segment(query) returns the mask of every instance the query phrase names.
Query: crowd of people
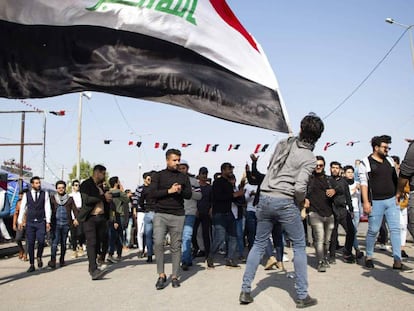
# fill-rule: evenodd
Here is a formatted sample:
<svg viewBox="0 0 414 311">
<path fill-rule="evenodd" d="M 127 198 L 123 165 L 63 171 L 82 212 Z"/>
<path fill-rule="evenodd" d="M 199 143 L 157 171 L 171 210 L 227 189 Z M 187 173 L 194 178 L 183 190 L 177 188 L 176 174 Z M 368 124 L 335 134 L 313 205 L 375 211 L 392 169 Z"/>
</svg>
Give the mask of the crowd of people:
<svg viewBox="0 0 414 311">
<path fill-rule="evenodd" d="M 143 174 L 143 183 L 133 192 L 124 188 L 118 176 L 106 177 L 106 168 L 100 164 L 95 166 L 91 177 L 82 182 L 75 180 L 71 182 L 71 193 L 66 192 L 68 188 L 64 181 L 57 181 L 55 194 L 42 190 L 40 177 L 32 177 L 30 190 L 20 194 L 13 220 L 13 226 L 20 259 L 29 262 L 28 273 L 35 271 L 35 260 L 39 269 L 43 267 L 43 250 L 50 235 L 51 255 L 47 265 L 51 269 L 64 266 L 68 235 L 73 258 L 87 254 L 89 271 L 92 281 L 102 278 L 107 264 L 115 264 L 121 260 L 125 249 L 132 249 L 136 244 L 138 257 L 150 264 L 155 260 L 158 277 L 155 286 L 159 291 L 168 285 L 165 271 L 165 255 L 167 246 L 171 254 L 172 270 L 170 284 L 175 288 L 180 287 L 180 272 L 190 270 L 195 257 L 204 257 L 207 269 L 214 269 L 220 254 L 224 254 L 225 267 L 238 270 L 245 262 L 245 267 L 239 300 L 243 304 L 252 303 L 251 284 L 261 261 L 265 269 L 284 270 L 284 246 L 292 245 L 297 295 L 296 306 L 302 308 L 317 304 L 317 300 L 308 294 L 307 260 L 306 247 L 313 246 L 317 261 L 316 271 L 324 274 L 335 263 L 339 255 L 345 263 L 359 263 L 369 269 L 374 269 L 374 248 L 378 234 L 381 230 L 380 244 L 386 244 L 389 231 L 393 260 L 393 269 L 400 271 L 412 271 L 402 260 L 409 257 L 404 247 L 408 229 L 413 236 L 414 222 L 414 197 L 410 197 L 410 187 L 414 187 L 414 146 L 412 142 L 402 163 L 398 157 L 388 155 L 391 137 L 385 135 L 372 137 L 372 154 L 352 165 L 343 166 L 337 161 L 332 161 L 328 168 L 324 158 L 313 154 L 314 146 L 324 130 L 323 122 L 316 115 L 308 115 L 302 121 L 299 135 L 279 141 L 265 174 L 257 170 L 258 157 L 253 154 L 239 183 L 233 172 L 234 166 L 228 162 L 222 163 L 219 171 L 210 179 L 207 167 L 200 167 L 197 175 L 190 174 L 190 164 L 181 158 L 181 150 L 169 149 L 166 153 L 166 169 L 159 171 L 151 171 Z M 368 215 L 368 229 L 365 241 L 365 254 L 361 249 L 357 234 L 360 219 L 363 214 Z M 1 214 L 8 209 L 7 198 L 0 193 Z M 344 246 L 339 244 L 338 237 L 338 226 L 343 227 L 345 234 Z"/>
</svg>

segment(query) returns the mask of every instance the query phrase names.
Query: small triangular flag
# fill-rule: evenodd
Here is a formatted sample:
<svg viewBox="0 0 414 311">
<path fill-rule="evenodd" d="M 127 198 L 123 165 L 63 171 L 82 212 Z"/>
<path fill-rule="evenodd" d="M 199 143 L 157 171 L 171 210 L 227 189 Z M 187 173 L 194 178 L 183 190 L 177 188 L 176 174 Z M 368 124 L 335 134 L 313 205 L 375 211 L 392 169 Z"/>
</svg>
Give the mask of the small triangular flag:
<svg viewBox="0 0 414 311">
<path fill-rule="evenodd" d="M 142 144 L 141 140 L 140 142 L 139 140 L 136 144 L 137 147 L 140 148 Z"/>
<path fill-rule="evenodd" d="M 168 143 L 163 143 L 162 150 L 166 150 L 167 146 L 168 148 Z"/>
<path fill-rule="evenodd" d="M 266 152 L 266 150 L 269 146 L 269 144 L 265 144 L 262 148 L 260 152 Z"/>
<path fill-rule="evenodd" d="M 104 144 L 110 144 L 111 142 L 111 140 L 104 140 Z"/>
</svg>

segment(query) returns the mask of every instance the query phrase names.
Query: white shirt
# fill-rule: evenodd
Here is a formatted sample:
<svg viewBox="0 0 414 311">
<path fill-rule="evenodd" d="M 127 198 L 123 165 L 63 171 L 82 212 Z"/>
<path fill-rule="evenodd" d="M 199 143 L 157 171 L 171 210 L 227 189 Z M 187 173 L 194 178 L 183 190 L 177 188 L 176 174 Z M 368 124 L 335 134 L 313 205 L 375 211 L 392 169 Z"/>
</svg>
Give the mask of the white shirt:
<svg viewBox="0 0 414 311">
<path fill-rule="evenodd" d="M 79 192 L 72 192 L 69 196 L 73 197 L 73 199 L 77 208 L 80 209 L 82 206 L 82 202 L 81 193 Z"/>
<path fill-rule="evenodd" d="M 0 189 L 0 211 L 2 211 L 5 207 L 5 195 L 6 191 L 1 188 Z"/>
<path fill-rule="evenodd" d="M 357 182 L 355 182 L 351 185 L 349 185 L 349 191 L 350 191 L 353 208 L 353 212 L 359 212 L 360 210 L 359 208 L 361 195 L 360 192 L 357 187 L 358 187 L 359 183 Z"/>
<path fill-rule="evenodd" d="M 257 191 L 257 185 L 246 184 L 244 188 L 245 189 L 245 193 L 244 193 L 247 205 L 246 211 L 249 211 L 256 212 L 256 207 L 254 206 L 253 205 L 255 194 L 251 195 L 249 194 L 252 192 L 256 193 Z"/>
<path fill-rule="evenodd" d="M 45 193 L 45 205 L 44 207 L 45 211 L 46 223 L 50 223 L 51 219 L 51 207 L 50 202 L 49 195 L 48 191 L 44 191 Z M 23 218 L 26 212 L 27 208 L 27 196 L 24 192 L 21 203 L 21 207 L 18 219 L 18 224 L 22 224 L 23 222 Z M 34 200 L 35 200 L 36 195 L 36 191 L 33 189 L 31 189 L 31 194 Z"/>
</svg>

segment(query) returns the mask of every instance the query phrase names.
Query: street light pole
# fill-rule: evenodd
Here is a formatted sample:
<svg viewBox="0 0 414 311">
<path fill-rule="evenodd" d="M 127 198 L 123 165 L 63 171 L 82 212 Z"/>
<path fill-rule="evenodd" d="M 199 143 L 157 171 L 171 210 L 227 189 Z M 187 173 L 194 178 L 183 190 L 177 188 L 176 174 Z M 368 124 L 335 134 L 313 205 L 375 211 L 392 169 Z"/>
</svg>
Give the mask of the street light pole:
<svg viewBox="0 0 414 311">
<path fill-rule="evenodd" d="M 411 56 L 413 67 L 414 69 L 414 46 L 412 34 L 412 29 L 414 26 L 414 25 L 406 25 L 395 21 L 394 19 L 390 18 L 386 18 L 386 20 L 385 21 L 390 24 L 394 24 L 404 28 L 409 32 L 410 44 Z"/>
<path fill-rule="evenodd" d="M 84 95 L 87 99 L 91 99 L 91 93 L 89 92 L 81 92 L 79 95 L 78 119 L 78 128 L 77 147 L 77 160 L 76 175 L 76 179 L 80 180 L 80 172 L 81 152 L 81 142 L 82 122 L 82 99 Z"/>
</svg>

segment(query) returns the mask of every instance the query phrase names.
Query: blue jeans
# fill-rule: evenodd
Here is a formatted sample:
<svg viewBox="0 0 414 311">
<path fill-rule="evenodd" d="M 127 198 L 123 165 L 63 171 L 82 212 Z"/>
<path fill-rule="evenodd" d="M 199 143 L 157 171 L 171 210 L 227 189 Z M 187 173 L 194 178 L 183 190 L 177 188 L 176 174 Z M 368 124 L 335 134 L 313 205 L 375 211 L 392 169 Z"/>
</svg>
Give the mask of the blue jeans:
<svg viewBox="0 0 414 311">
<path fill-rule="evenodd" d="M 66 252 L 66 243 L 68 235 L 69 229 L 69 225 L 67 224 L 65 225 L 55 225 L 54 231 L 53 234 L 53 238 L 51 250 L 51 259 L 56 261 L 57 247 L 59 243 L 61 246 L 61 252 L 60 256 L 61 260 L 63 260 Z"/>
<path fill-rule="evenodd" d="M 374 247 L 377 235 L 381 226 L 384 215 L 388 225 L 390 233 L 390 237 L 393 253 L 393 257 L 395 261 L 401 261 L 401 244 L 400 221 L 400 210 L 399 206 L 397 206 L 395 197 L 391 197 L 393 198 L 382 200 L 372 200 L 372 210 L 368 218 L 368 229 L 366 237 L 366 249 L 367 257 L 372 258 L 374 251 Z"/>
<path fill-rule="evenodd" d="M 117 255 L 120 256 L 122 255 L 123 239 L 123 231 L 122 226 L 120 226 L 116 229 L 114 228 L 114 224 L 110 221 L 108 233 L 109 235 L 109 247 L 108 254 L 112 256 L 116 250 Z"/>
<path fill-rule="evenodd" d="M 226 240 L 226 233 L 228 240 L 228 252 L 227 257 L 232 260 L 235 259 L 236 249 L 237 245 L 237 241 L 236 234 L 237 236 L 236 227 L 236 222 L 232 212 L 226 213 L 217 213 L 213 215 L 213 224 L 214 228 L 213 243 L 210 254 L 212 258 L 216 254 L 220 247 Z"/>
<path fill-rule="evenodd" d="M 244 227 L 243 229 L 244 218 L 234 220 L 236 221 L 236 228 L 237 246 L 237 252 L 239 256 L 239 257 L 243 257 L 244 251 Z"/>
<path fill-rule="evenodd" d="M 282 229 L 293 244 L 294 260 L 294 266 L 296 277 L 296 291 L 299 299 L 304 299 L 308 294 L 307 258 L 306 251 L 305 235 L 302 221 L 299 209 L 292 199 L 284 199 L 261 195 L 256 215 L 258 221 L 255 240 L 253 247 L 248 256 L 241 290 L 244 292 L 251 292 L 251 283 L 253 282 L 258 266 L 268 244 L 268 240 L 273 228 L 274 222 L 278 222 L 282 225 Z"/>
<path fill-rule="evenodd" d="M 195 215 L 186 215 L 185 217 L 182 238 L 182 263 L 188 265 L 192 265 L 192 239 L 193 229 L 196 217 Z"/>
<path fill-rule="evenodd" d="M 146 212 L 144 218 L 144 225 L 145 241 L 147 248 L 147 255 L 152 257 L 153 253 L 153 223 L 154 213 L 155 212 L 151 211 L 150 212 Z"/>
<path fill-rule="evenodd" d="M 357 237 L 357 232 L 360 220 L 360 212 L 358 211 L 359 212 L 354 212 L 353 225 L 354 223 L 355 231 L 355 237 L 353 245 L 354 249 L 359 249 L 359 243 Z"/>
<path fill-rule="evenodd" d="M 131 218 L 130 217 L 128 221 L 127 228 L 125 230 L 125 235 L 124 242 L 125 246 L 130 247 L 132 246 L 131 233 L 132 233 L 133 219 Z"/>
<path fill-rule="evenodd" d="M 256 233 L 257 220 L 256 216 L 256 212 L 251 211 L 247 211 L 246 216 L 246 231 L 247 235 L 248 245 L 249 250 L 252 248 L 254 241 Z"/>
</svg>

